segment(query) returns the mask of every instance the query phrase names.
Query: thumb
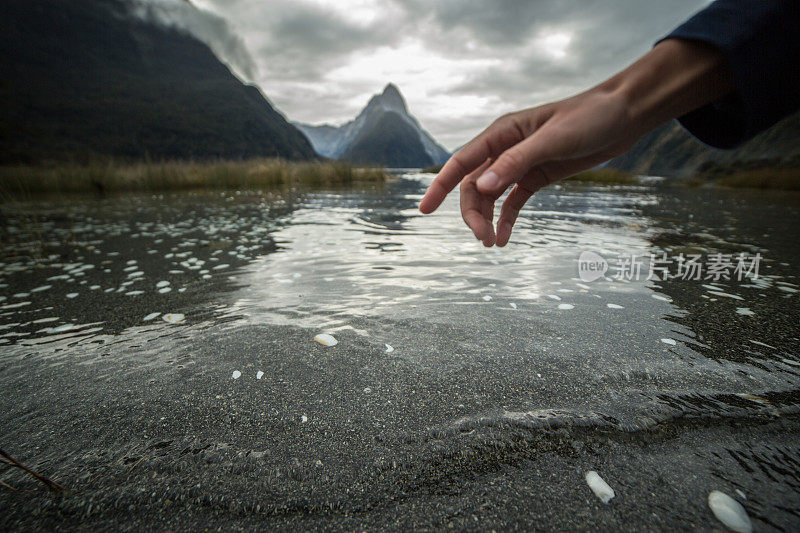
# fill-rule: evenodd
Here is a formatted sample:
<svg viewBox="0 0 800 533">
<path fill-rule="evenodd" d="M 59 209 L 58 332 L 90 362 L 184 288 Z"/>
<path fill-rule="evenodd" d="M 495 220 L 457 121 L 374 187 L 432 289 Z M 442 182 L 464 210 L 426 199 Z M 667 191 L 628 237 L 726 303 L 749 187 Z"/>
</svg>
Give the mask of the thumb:
<svg viewBox="0 0 800 533">
<path fill-rule="evenodd" d="M 542 136 L 534 134 L 503 152 L 496 160 L 478 179 L 476 183 L 477 188 L 482 194 L 498 198 L 511 185 L 520 181 L 530 170 L 533 166 L 542 164 L 550 159 L 549 150 L 545 145 Z"/>
</svg>

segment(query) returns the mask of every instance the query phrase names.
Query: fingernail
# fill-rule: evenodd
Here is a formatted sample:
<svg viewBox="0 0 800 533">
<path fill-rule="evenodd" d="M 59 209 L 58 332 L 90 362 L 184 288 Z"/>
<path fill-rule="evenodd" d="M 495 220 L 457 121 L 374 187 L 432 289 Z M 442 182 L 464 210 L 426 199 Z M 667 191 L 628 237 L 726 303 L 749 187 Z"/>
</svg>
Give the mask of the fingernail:
<svg viewBox="0 0 800 533">
<path fill-rule="evenodd" d="M 494 171 L 489 171 L 481 175 L 477 181 L 477 185 L 483 188 L 490 189 L 494 188 L 498 186 L 500 182 L 499 177 Z"/>
</svg>

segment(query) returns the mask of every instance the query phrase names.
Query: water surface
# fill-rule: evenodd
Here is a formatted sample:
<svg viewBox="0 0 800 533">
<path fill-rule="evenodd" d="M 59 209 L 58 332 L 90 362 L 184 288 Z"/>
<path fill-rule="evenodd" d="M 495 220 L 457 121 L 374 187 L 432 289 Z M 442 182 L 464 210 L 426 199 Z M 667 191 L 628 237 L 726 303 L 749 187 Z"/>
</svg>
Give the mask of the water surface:
<svg viewBox="0 0 800 533">
<path fill-rule="evenodd" d="M 67 516 L 96 513 L 98 520 L 112 520 L 119 501 L 145 511 L 141 523 L 152 523 L 153 502 L 181 502 L 173 512 L 224 527 L 235 516 L 245 524 L 357 527 L 402 522 L 417 527 L 510 527 L 536 523 L 552 527 L 716 527 L 704 500 L 710 490 L 722 490 L 742 501 L 757 526 L 791 529 L 800 523 L 800 455 L 797 424 L 800 380 L 797 291 L 800 249 L 793 231 L 800 209 L 800 196 L 649 186 L 614 188 L 567 184 L 539 192 L 522 213 L 508 248 L 486 249 L 462 226 L 455 194 L 432 216 L 423 217 L 415 208 L 432 176 L 411 172 L 377 190 L 324 191 L 275 196 L 252 193 L 215 193 L 37 201 L 4 205 L 4 255 L 0 269 L 0 405 L 3 445 L 76 490 L 57 506 Z M 626 256 L 759 253 L 762 258 L 758 280 L 616 280 L 580 281 L 576 260 L 587 249 L 611 260 Z M 582 478 L 586 470 L 598 470 L 618 494 L 609 508 L 596 500 Z M 321 332 L 333 334 L 340 343 L 327 349 L 312 340 Z M 28 489 L 36 484 L 10 472 L 1 479 Z M 43 500 L 14 501 L 12 509 L 41 508 Z"/>
</svg>

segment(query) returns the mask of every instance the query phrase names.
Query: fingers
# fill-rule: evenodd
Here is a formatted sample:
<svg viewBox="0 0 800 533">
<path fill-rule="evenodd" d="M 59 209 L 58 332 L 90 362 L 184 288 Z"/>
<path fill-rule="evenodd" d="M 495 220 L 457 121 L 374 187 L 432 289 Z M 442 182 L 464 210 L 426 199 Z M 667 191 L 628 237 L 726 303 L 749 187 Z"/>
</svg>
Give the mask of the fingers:
<svg viewBox="0 0 800 533">
<path fill-rule="evenodd" d="M 503 203 L 500 216 L 497 223 L 496 246 L 503 247 L 508 243 L 515 223 L 521 209 L 534 193 L 517 183 Z"/>
<path fill-rule="evenodd" d="M 493 158 L 523 140 L 522 132 L 519 128 L 508 126 L 513 122 L 509 117 L 497 121 L 450 158 L 429 187 L 419 206 L 421 212 L 427 214 L 433 212 L 453 189 L 460 182 L 488 159 Z"/>
<path fill-rule="evenodd" d="M 498 197 L 511 185 L 518 182 L 527 175 L 532 167 L 543 163 L 550 159 L 554 148 L 552 144 L 543 135 L 536 134 L 507 149 L 497 157 L 495 162 L 477 181 L 477 187 L 480 192 L 487 195 Z"/>
<path fill-rule="evenodd" d="M 473 232 L 476 238 L 484 242 L 494 242 L 494 229 L 492 224 L 494 203 L 490 198 L 487 206 L 487 198 L 480 194 L 475 186 L 475 178 L 483 172 L 490 164 L 492 160 L 488 160 L 462 181 L 460 198 L 462 218 L 466 224 Z"/>
</svg>

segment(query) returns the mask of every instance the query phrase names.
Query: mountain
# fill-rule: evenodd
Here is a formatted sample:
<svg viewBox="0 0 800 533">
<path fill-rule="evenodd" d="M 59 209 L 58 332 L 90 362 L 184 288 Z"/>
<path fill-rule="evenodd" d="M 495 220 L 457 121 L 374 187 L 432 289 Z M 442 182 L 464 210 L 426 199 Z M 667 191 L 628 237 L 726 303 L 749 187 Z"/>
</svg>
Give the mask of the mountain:
<svg viewBox="0 0 800 533">
<path fill-rule="evenodd" d="M 763 160 L 766 164 L 773 165 L 792 160 L 800 160 L 800 113 L 786 118 L 742 145 L 732 150 L 718 150 L 707 146 L 694 138 L 676 121 L 668 123 L 642 137 L 628 152 L 608 162 L 607 166 L 632 173 L 672 177 L 688 177 L 699 167 L 705 163 L 727 164 Z"/>
<path fill-rule="evenodd" d="M 390 82 L 379 95 L 374 95 L 355 119 L 339 127 L 328 125 L 315 126 L 296 123 L 297 127 L 305 133 L 318 153 L 326 157 L 342 159 L 358 163 L 382 165 L 392 167 L 423 167 L 445 162 L 450 155 L 420 125 L 418 121 L 409 113 L 404 99 L 397 87 Z"/>
<path fill-rule="evenodd" d="M 272 156 L 290 159 L 309 159 L 317 157 L 306 137 L 273 108 L 257 87 L 242 83 L 214 54 L 207 45 L 174 25 L 162 24 L 135 14 L 144 3 L 130 0 L 4 0 L 0 6 L 0 163 L 27 163 L 51 160 L 83 160 L 98 155 L 126 158 L 182 159 L 241 158 Z"/>
</svg>

